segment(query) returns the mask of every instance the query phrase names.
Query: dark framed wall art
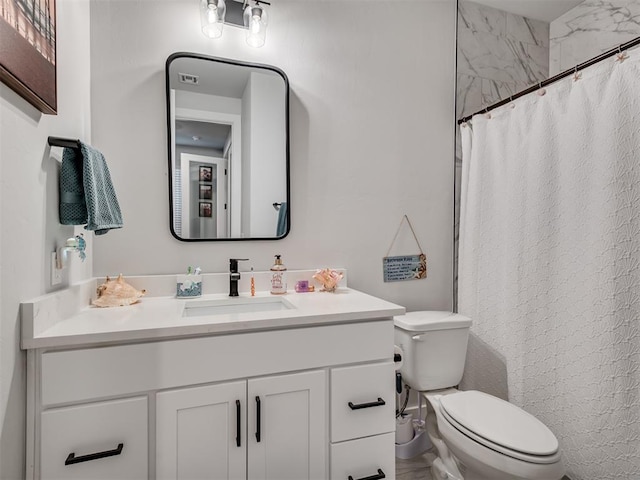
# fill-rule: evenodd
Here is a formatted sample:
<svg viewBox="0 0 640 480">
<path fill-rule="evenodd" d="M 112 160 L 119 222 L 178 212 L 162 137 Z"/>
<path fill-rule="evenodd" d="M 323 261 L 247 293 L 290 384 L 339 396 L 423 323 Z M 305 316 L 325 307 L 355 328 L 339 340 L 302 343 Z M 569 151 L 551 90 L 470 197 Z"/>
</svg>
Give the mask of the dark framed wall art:
<svg viewBox="0 0 640 480">
<path fill-rule="evenodd" d="M 56 63 L 56 0 L 0 0 L 0 80 L 45 114 L 57 114 Z"/>
<path fill-rule="evenodd" d="M 200 199 L 211 200 L 212 198 L 212 185 L 208 184 L 200 184 L 199 187 L 199 197 Z"/>
<path fill-rule="evenodd" d="M 199 215 L 200 217 L 211 218 L 212 216 L 213 206 L 211 202 L 200 202 L 199 205 Z"/>
<path fill-rule="evenodd" d="M 199 168 L 199 179 L 200 181 L 211 182 L 213 177 L 213 167 L 209 166 L 202 166 L 202 164 Z"/>
</svg>

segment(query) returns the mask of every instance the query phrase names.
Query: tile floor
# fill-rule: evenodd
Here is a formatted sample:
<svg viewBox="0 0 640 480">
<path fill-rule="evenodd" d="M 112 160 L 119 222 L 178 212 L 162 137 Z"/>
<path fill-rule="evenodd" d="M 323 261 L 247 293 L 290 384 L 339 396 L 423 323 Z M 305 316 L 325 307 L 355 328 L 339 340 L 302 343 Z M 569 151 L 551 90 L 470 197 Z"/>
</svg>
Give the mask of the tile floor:
<svg viewBox="0 0 640 480">
<path fill-rule="evenodd" d="M 396 480 L 432 480 L 429 466 L 429 461 L 436 457 L 432 453 L 428 452 L 423 455 L 411 459 L 405 460 L 396 458 Z"/>
</svg>

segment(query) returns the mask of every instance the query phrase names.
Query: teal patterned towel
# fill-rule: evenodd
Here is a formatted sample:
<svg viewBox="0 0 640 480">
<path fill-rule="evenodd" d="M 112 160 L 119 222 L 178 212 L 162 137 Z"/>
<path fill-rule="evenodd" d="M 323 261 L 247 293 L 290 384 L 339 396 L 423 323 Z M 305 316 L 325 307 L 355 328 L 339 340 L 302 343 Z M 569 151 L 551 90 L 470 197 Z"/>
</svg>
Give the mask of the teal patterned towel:
<svg viewBox="0 0 640 480">
<path fill-rule="evenodd" d="M 278 212 L 277 226 L 276 237 L 280 237 L 284 236 L 287 232 L 288 228 L 287 220 L 288 214 L 288 207 L 287 202 L 282 202 L 280 208 Z"/>
<path fill-rule="evenodd" d="M 94 230 L 96 235 L 106 234 L 110 229 L 121 228 L 123 224 L 121 210 L 112 183 L 108 167 L 102 153 L 81 142 L 79 150 L 68 148 L 64 148 L 60 177 L 60 205 L 59 212 L 61 225 L 78 225 L 85 224 L 85 230 Z"/>
</svg>

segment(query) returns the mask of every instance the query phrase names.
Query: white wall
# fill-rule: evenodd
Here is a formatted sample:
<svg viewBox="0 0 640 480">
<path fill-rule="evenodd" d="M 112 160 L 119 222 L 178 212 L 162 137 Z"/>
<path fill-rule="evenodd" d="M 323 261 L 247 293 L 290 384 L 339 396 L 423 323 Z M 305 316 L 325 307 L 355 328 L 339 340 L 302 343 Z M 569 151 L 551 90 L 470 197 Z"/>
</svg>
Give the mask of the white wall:
<svg viewBox="0 0 640 480">
<path fill-rule="evenodd" d="M 241 237 L 249 236 L 251 225 L 251 208 L 250 210 L 251 198 L 250 190 L 251 184 L 251 168 L 252 164 L 246 160 L 252 158 L 253 152 L 251 138 L 251 134 L 253 127 L 251 111 L 252 99 L 251 77 L 250 76 L 243 93 L 242 101 L 241 126 L 241 155 L 232 152 L 232 159 L 229 172 L 236 183 L 239 170 L 241 179 L 240 186 L 240 195 L 234 195 L 234 198 L 230 202 L 231 213 L 235 219 L 238 208 L 240 208 L 241 228 Z M 235 202 L 236 198 L 240 198 L 242 202 Z M 233 184 L 231 188 L 233 193 Z"/>
<path fill-rule="evenodd" d="M 208 40 L 199 32 L 198 8 L 193 0 L 129 1 L 101 0 L 92 4 L 92 123 L 94 144 L 106 154 L 124 215 L 125 228 L 95 240 L 95 274 L 181 273 L 187 265 L 200 265 L 204 271 L 227 271 L 229 257 L 250 258 L 257 271 L 271 267 L 274 254 L 281 254 L 288 268 L 348 267 L 350 286 L 415 309 L 451 309 L 452 275 L 455 16 L 455 0 L 394 1 L 392 13 L 385 3 L 370 1 L 323 1 L 281 0 L 273 3 L 265 48 L 253 49 L 245 44 L 243 31 L 228 26 L 219 42 Z M 180 243 L 169 233 L 164 67 L 167 56 L 176 51 L 188 51 L 277 66 L 287 73 L 291 88 L 291 115 L 292 231 L 284 240 L 274 241 Z M 386 284 L 382 280 L 382 262 L 403 214 L 409 215 L 428 259 L 429 276 L 427 280 Z M 391 254 L 417 253 L 417 248 L 406 231 Z"/>
<path fill-rule="evenodd" d="M 214 111 L 222 113 L 241 114 L 241 99 L 196 93 L 175 89 L 176 101 L 176 107 L 184 109 L 201 110 L 208 112 Z"/>
<path fill-rule="evenodd" d="M 250 129 L 251 156 L 244 155 L 244 166 L 250 164 L 249 197 L 249 204 L 244 203 L 242 207 L 250 210 L 250 235 L 254 237 L 271 237 L 276 236 L 278 213 L 271 204 L 286 201 L 286 167 L 285 163 L 286 151 L 282 133 L 285 129 L 286 119 L 282 101 L 285 89 L 284 82 L 280 76 L 253 72 L 248 85 L 251 89 L 250 119 L 255 128 Z"/>
<path fill-rule="evenodd" d="M 0 478 L 7 480 L 23 478 L 25 469 L 25 404 L 26 400 L 25 373 L 25 354 L 19 348 L 19 302 L 50 292 L 48 255 L 66 239 L 82 231 L 81 227 L 61 226 L 58 222 L 58 169 L 62 151 L 58 148 L 50 150 L 47 144 L 47 135 L 66 136 L 91 142 L 90 113 L 89 0 L 63 0 L 57 2 L 57 32 L 58 116 L 43 115 L 5 85 L 0 85 L 0 256 Z M 92 276 L 91 260 L 82 264 L 75 258 L 69 279 L 69 271 L 65 273 L 65 285 Z M 92 256 L 92 240 L 87 234 L 89 257 Z"/>
</svg>

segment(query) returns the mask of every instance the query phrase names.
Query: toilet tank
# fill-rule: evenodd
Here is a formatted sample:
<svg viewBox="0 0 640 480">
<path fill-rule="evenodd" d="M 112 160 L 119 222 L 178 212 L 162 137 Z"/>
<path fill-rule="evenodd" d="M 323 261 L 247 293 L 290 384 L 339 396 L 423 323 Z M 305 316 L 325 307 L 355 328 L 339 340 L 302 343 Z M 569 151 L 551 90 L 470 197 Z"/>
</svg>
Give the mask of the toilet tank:
<svg viewBox="0 0 640 480">
<path fill-rule="evenodd" d="M 469 330 L 471 320 L 463 315 L 439 311 L 419 311 L 400 316 L 394 317 L 395 331 L 395 344 L 403 350 L 403 361 L 401 372 L 404 382 L 414 389 L 420 391 L 425 391 L 453 387 L 459 384 L 463 374 L 467 348 Z"/>
</svg>

